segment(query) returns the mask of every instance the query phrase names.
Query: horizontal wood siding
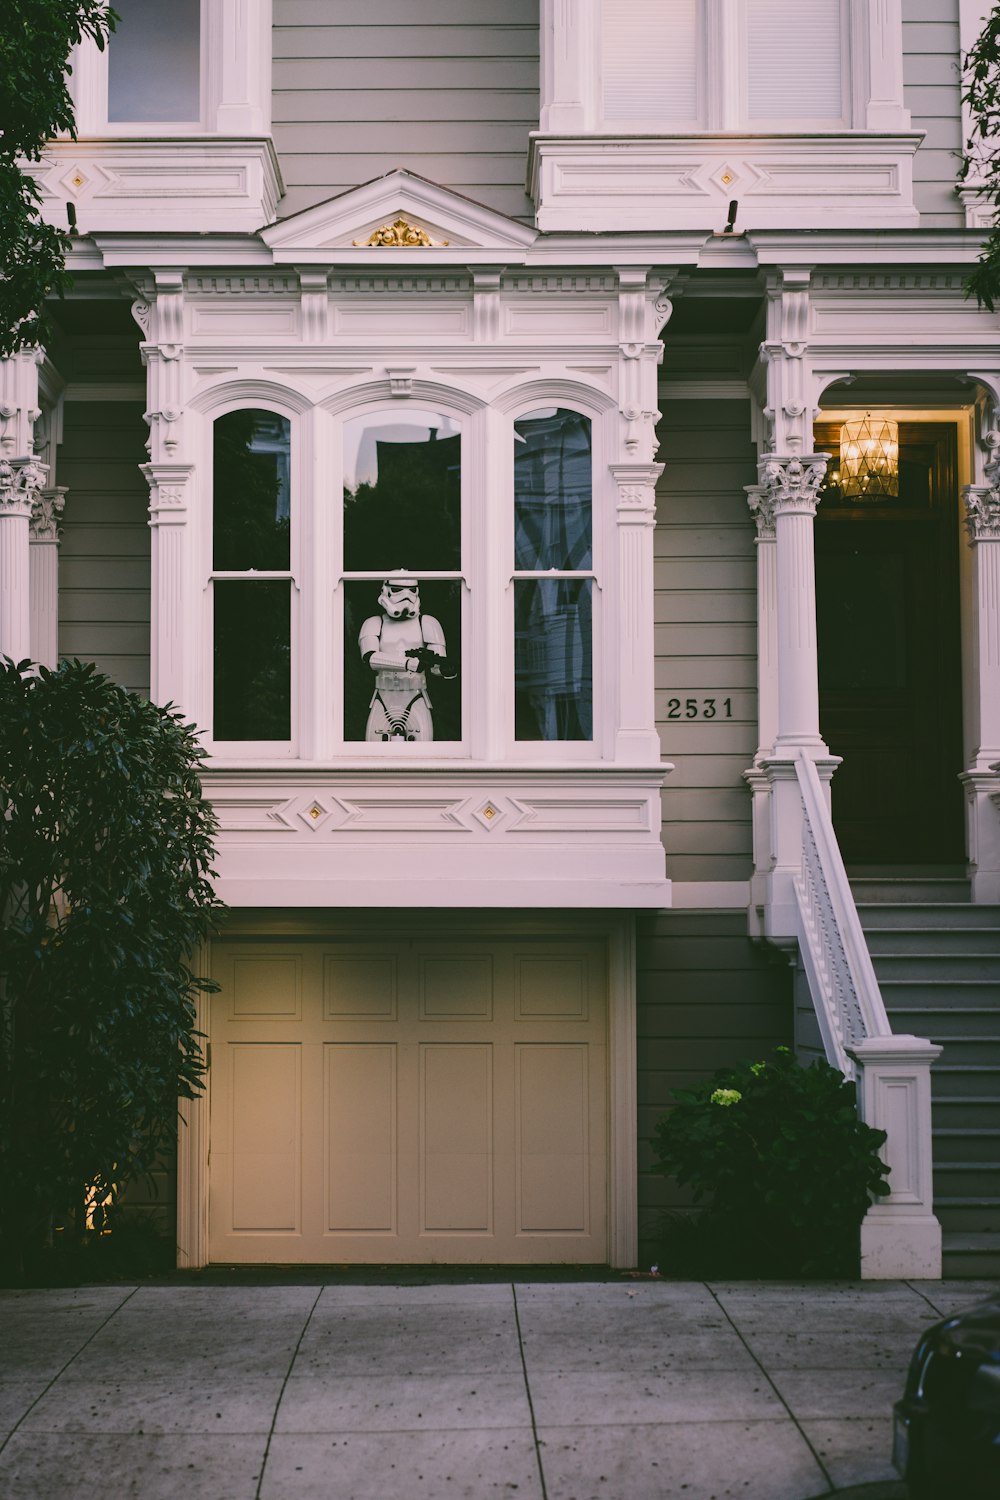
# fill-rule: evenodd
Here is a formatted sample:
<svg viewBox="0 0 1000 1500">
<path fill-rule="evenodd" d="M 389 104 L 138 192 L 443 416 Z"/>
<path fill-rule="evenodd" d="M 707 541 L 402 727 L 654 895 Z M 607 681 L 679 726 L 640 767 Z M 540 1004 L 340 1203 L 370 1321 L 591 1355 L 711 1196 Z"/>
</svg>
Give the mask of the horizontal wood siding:
<svg viewBox="0 0 1000 1500">
<path fill-rule="evenodd" d="M 149 491 L 137 466 L 146 461 L 145 443 L 147 435 L 142 403 L 108 402 L 67 402 L 65 410 L 63 443 L 59 451 L 58 482 L 68 488 L 59 561 L 59 655 L 94 661 L 100 669 L 122 685 L 148 694 L 150 637 L 150 534 L 148 524 Z"/>
<path fill-rule="evenodd" d="M 530 221 L 533 210 L 524 188 L 528 132 L 538 127 L 538 0 L 436 0 L 340 0 L 333 6 L 318 0 L 274 0 L 274 137 L 287 190 L 279 211 L 284 217 L 401 166 L 509 215 Z"/>
<path fill-rule="evenodd" d="M 958 156 L 962 147 L 959 62 L 960 58 L 958 0 L 903 0 L 904 102 L 911 112 L 912 128 L 926 132 L 914 162 L 914 196 L 923 227 L 964 225 L 964 211 L 955 191 Z"/>
<path fill-rule="evenodd" d="M 652 1171 L 654 1158 L 649 1142 L 656 1123 L 672 1101 L 672 1089 L 696 1086 L 721 1067 L 766 1057 L 776 1046 L 793 1044 L 792 970 L 772 952 L 748 940 L 745 912 L 702 912 L 677 910 L 639 918 L 637 954 L 637 1025 L 640 1266 L 657 1258 L 659 1226 L 664 1212 L 691 1202 L 681 1189 Z"/>
<path fill-rule="evenodd" d="M 755 452 L 750 440 L 748 401 L 671 401 L 664 395 L 659 457 L 666 465 L 658 488 L 655 575 L 656 711 L 664 757 L 675 764 L 663 792 L 663 831 L 669 877 L 683 881 L 727 881 L 748 879 L 751 872 L 750 796 L 741 775 L 751 763 L 756 746 L 756 567 L 754 531 L 742 486 L 755 482 Z"/>
</svg>

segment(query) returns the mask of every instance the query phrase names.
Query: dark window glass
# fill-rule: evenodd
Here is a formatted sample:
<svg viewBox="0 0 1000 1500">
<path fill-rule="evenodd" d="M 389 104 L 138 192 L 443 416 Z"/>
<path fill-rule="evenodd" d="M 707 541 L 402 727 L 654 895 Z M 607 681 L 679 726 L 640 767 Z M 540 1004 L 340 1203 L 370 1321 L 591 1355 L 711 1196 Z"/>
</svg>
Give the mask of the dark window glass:
<svg viewBox="0 0 1000 1500">
<path fill-rule="evenodd" d="M 273 580 L 243 581 L 215 581 L 214 660 L 214 736 L 217 741 L 258 740 L 287 741 L 290 737 L 291 707 L 290 637 L 290 581 Z"/>
<path fill-rule="evenodd" d="M 287 418 L 264 410 L 238 410 L 218 418 L 214 425 L 213 491 L 214 495 L 214 568 L 218 571 L 284 571 L 289 569 L 290 549 L 289 494 L 290 452 L 290 425 Z"/>
<path fill-rule="evenodd" d="M 344 566 L 346 571 L 393 570 L 457 571 L 461 565 L 460 507 L 461 485 L 461 439 L 456 421 L 442 414 L 414 409 L 405 413 L 378 414 L 345 423 L 344 526 Z"/>
<path fill-rule="evenodd" d="M 115 0 L 114 8 L 120 20 L 110 40 L 108 55 L 108 122 L 196 122 L 201 118 L 200 57 L 201 0 Z"/>
<path fill-rule="evenodd" d="M 456 580 L 418 580 L 419 615 L 398 625 L 386 623 L 379 601 L 383 583 L 365 580 L 345 583 L 345 654 L 344 681 L 345 739 L 352 741 L 396 739 L 417 741 L 460 741 L 462 732 L 460 663 L 461 653 L 461 583 Z M 362 652 L 362 644 L 370 651 L 377 635 L 377 650 L 404 658 L 407 647 L 421 647 L 441 657 L 443 636 L 444 662 L 435 670 L 429 656 L 423 658 L 424 671 L 414 673 L 368 662 Z M 360 638 L 366 622 L 375 621 L 363 643 Z"/>
<path fill-rule="evenodd" d="M 588 570 L 592 564 L 592 459 L 590 419 L 579 413 L 561 408 L 529 414 L 515 422 L 514 462 L 515 466 L 515 570 Z"/>
<path fill-rule="evenodd" d="M 515 626 L 515 737 L 519 740 L 590 740 L 593 736 L 592 687 L 592 594 L 591 579 L 546 579 L 516 580 L 514 586 Z"/>
</svg>

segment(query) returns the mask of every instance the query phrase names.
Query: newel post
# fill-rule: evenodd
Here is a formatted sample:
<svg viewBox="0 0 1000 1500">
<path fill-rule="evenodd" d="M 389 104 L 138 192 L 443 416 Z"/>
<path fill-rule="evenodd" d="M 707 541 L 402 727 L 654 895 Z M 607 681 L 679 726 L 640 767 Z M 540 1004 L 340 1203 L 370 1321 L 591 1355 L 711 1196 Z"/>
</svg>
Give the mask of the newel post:
<svg viewBox="0 0 1000 1500">
<path fill-rule="evenodd" d="M 861 1225 L 861 1279 L 941 1278 L 942 1237 L 940 1224 L 933 1211 L 930 1066 L 941 1053 L 941 1047 L 923 1038 L 906 1035 L 887 1035 L 868 1038 L 847 1048 L 859 1066 L 859 1115 L 870 1126 L 888 1132 L 883 1155 L 890 1168 L 889 1195 L 872 1204 Z"/>
<path fill-rule="evenodd" d="M 1000 903 L 1000 461 L 993 460 L 986 466 L 992 484 L 968 487 L 964 492 L 967 525 L 972 554 L 974 670 L 976 674 L 975 697 L 978 707 L 978 735 L 972 762 L 960 778 L 965 788 L 968 810 L 969 848 L 974 902 L 989 904 Z"/>
</svg>

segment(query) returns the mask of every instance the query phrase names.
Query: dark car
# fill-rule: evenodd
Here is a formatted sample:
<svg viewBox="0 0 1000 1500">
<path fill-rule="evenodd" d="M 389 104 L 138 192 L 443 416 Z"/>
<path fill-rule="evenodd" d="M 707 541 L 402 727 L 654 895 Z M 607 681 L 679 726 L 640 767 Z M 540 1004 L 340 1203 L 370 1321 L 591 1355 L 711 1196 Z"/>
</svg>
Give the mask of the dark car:
<svg viewBox="0 0 1000 1500">
<path fill-rule="evenodd" d="M 1000 1493 L 1000 1297 L 969 1308 L 930 1327 L 920 1338 L 910 1363 L 903 1397 L 894 1407 L 893 1463 L 908 1482 L 911 1500 L 937 1500 L 950 1496 L 957 1500 L 996 1500 Z"/>
</svg>

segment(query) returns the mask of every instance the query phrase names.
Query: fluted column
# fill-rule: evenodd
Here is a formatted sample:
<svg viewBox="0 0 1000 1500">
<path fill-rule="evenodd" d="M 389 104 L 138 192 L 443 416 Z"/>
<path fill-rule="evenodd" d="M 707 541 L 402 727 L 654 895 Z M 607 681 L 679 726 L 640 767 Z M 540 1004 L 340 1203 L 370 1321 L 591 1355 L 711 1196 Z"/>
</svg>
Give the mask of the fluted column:
<svg viewBox="0 0 1000 1500">
<path fill-rule="evenodd" d="M 615 760 L 646 764 L 660 759 L 660 744 L 655 725 L 654 572 L 655 483 L 665 467 L 658 463 L 613 464 L 610 470 L 618 486 L 617 518 L 619 618 L 617 671 L 620 698 Z"/>
<path fill-rule="evenodd" d="M 0 656 L 8 656 L 16 663 L 31 656 L 29 531 L 34 495 L 45 479 L 46 467 L 29 457 L 16 459 L 0 459 Z"/>
<path fill-rule="evenodd" d="M 36 491 L 29 524 L 30 628 L 31 659 L 48 667 L 56 667 L 58 660 L 58 572 L 59 522 L 65 503 L 66 487 L 56 487 Z"/>
<path fill-rule="evenodd" d="M 765 489 L 774 512 L 777 658 L 777 731 L 774 744 L 777 751 L 805 746 L 825 751 L 820 735 L 816 624 L 816 601 L 813 527 L 819 489 L 826 471 L 826 455 L 811 454 L 801 458 L 771 454 L 762 459 L 759 466 L 761 487 Z"/>
<path fill-rule="evenodd" d="M 1000 903 L 1000 487 L 973 485 L 964 491 L 967 524 L 972 552 L 973 616 L 973 657 L 979 718 L 975 752 L 968 770 L 962 776 L 968 804 L 969 848 L 974 900 L 983 903 Z"/>
<path fill-rule="evenodd" d="M 150 487 L 151 569 L 151 617 L 155 627 L 151 630 L 150 695 L 154 703 L 185 706 L 190 698 L 185 670 L 187 634 L 192 613 L 187 596 L 189 579 L 186 563 L 188 485 L 193 465 L 174 463 L 151 463 L 141 467 Z"/>
<path fill-rule="evenodd" d="M 778 730 L 778 652 L 776 536 L 773 494 L 765 485 L 746 486 L 749 507 L 756 523 L 758 658 L 757 686 L 758 692 L 758 748 L 755 761 L 772 749 Z"/>
</svg>

